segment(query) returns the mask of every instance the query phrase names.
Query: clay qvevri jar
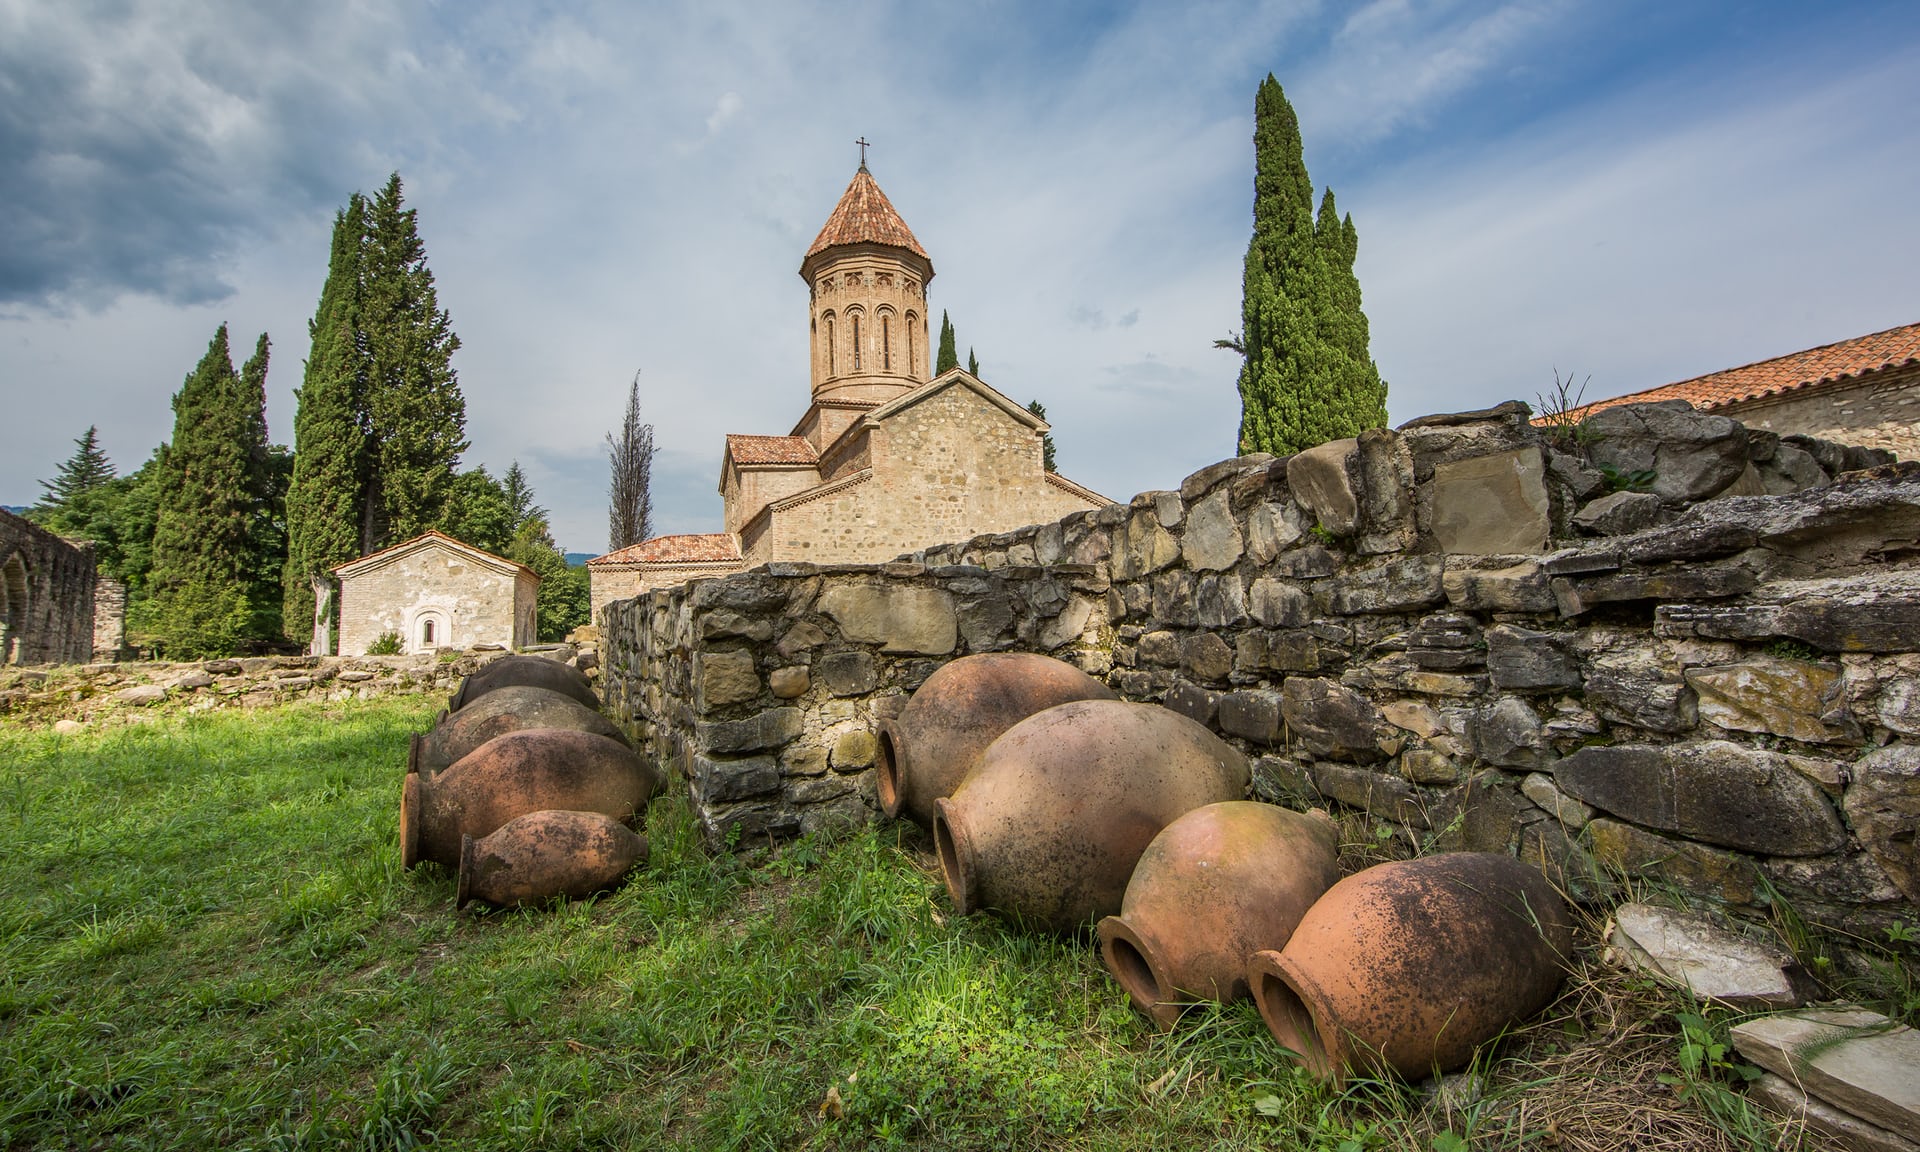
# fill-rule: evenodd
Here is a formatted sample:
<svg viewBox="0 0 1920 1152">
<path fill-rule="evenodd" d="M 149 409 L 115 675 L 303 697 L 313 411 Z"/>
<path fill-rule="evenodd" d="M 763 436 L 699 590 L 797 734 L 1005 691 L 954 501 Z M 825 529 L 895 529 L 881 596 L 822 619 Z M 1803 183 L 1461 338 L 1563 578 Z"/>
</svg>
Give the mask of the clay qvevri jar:
<svg viewBox="0 0 1920 1152">
<path fill-rule="evenodd" d="M 1097 925 L 1103 962 L 1134 1003 L 1163 1029 L 1171 1029 L 1188 1006 L 1202 1000 L 1226 1002 L 1246 996 L 1248 964 L 1255 951 L 1283 948 L 1310 907 L 1338 880 L 1336 829 L 1324 813 L 1301 814 L 1258 801 L 1234 800 L 1196 808 L 1168 824 L 1143 852 L 1127 885 L 1120 912 Z"/>
<path fill-rule="evenodd" d="M 1057 705 L 1015 724 L 990 745 L 951 797 L 936 801 L 935 840 L 949 893 L 962 914 L 984 907 L 1050 932 L 1071 932 L 1120 911 L 1125 888 L 1140 855 L 1166 825 L 1195 807 L 1244 796 L 1250 776 L 1246 757 L 1193 720 L 1164 708 L 1115 700 L 1089 700 Z"/>
<path fill-rule="evenodd" d="M 1538 871 L 1502 853 L 1451 853 L 1374 866 L 1338 882 L 1308 911 L 1284 949 L 1255 953 L 1248 974 L 1254 997 L 1271 1033 L 1317 1075 L 1337 1081 L 1352 1071 L 1392 1070 L 1412 1080 L 1468 1062 L 1474 1050 L 1509 1024 L 1537 1012 L 1553 998 L 1562 981 L 1571 945 L 1569 917 L 1561 898 Z"/>
<path fill-rule="evenodd" d="M 570 697 L 597 711 L 601 704 L 587 676 L 576 668 L 541 656 L 516 654 L 499 658 L 485 665 L 465 678 L 449 699 L 448 712 L 455 713 L 492 691 L 511 686 L 543 687 Z"/>
<path fill-rule="evenodd" d="M 935 801 L 951 794 L 989 744 L 1019 721 L 1058 704 L 1084 699 L 1118 699 L 1112 690 L 1068 663 L 1032 653 L 994 653 L 963 657 L 941 666 L 918 688 L 898 716 L 879 724 L 876 782 L 882 809 L 889 818 L 905 817 L 926 828 L 932 824 Z"/>
<path fill-rule="evenodd" d="M 659 774 L 625 745 L 595 734 L 564 729 L 529 729 L 500 735 L 431 778 L 412 772 L 404 778 L 400 825 L 403 866 L 410 868 L 422 860 L 457 867 L 462 835 L 484 837 L 522 814 L 551 809 L 595 812 L 624 821 L 643 809 L 659 785 Z"/>
<path fill-rule="evenodd" d="M 562 896 L 575 900 L 611 887 L 647 857 L 648 841 L 611 817 L 593 812 L 546 810 L 522 815 L 482 838 L 463 835 L 459 865 L 457 907 L 476 899 L 498 907 L 514 907 Z"/>
<path fill-rule="evenodd" d="M 569 696 L 544 688 L 528 686 L 511 686 L 490 691 L 458 711 L 444 714 L 431 730 L 411 737 L 408 770 L 436 774 L 498 735 L 533 728 L 562 728 L 594 733 L 629 745 L 628 737 L 604 715 Z"/>
</svg>

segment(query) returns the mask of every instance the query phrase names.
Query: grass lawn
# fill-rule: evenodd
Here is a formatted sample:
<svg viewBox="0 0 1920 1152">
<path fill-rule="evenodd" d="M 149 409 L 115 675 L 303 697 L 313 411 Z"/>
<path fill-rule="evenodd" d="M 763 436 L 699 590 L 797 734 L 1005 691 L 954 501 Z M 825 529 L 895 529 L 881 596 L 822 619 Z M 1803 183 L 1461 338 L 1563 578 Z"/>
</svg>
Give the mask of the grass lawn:
<svg viewBox="0 0 1920 1152">
<path fill-rule="evenodd" d="M 403 1148 L 432 1143 L 468 1148 L 1312 1148 L 1689 1148 L 1798 1146 L 1799 1133 L 1773 1133 L 1728 1092 L 1723 1020 L 1704 1020 L 1689 1046 L 1675 1017 L 1685 1004 L 1585 959 L 1560 1004 L 1489 1058 L 1485 1090 L 1440 1096 L 1398 1084 L 1360 1084 L 1338 1095 L 1297 1076 L 1248 1004 L 1198 1012 L 1169 1037 L 1132 1012 L 1089 944 L 1020 935 L 988 917 L 953 917 L 925 838 L 901 824 L 737 855 L 708 856 L 677 793 L 655 803 L 646 822 L 653 856 L 617 894 L 534 912 L 456 913 L 450 872 L 399 870 L 395 820 L 407 733 L 426 725 L 441 701 L 421 699 L 171 717 L 66 737 L 0 724 L 0 1147 Z"/>
</svg>

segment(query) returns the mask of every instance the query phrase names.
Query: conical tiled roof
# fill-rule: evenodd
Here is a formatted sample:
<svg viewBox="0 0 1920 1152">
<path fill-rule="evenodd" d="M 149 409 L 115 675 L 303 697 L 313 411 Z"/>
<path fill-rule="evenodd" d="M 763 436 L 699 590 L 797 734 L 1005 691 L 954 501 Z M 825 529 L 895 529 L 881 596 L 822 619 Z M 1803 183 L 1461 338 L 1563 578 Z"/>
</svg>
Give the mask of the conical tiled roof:
<svg viewBox="0 0 1920 1152">
<path fill-rule="evenodd" d="M 809 258 L 833 246 L 863 243 L 883 244 L 903 248 L 927 260 L 927 255 L 863 164 L 856 174 L 807 253 Z"/>
</svg>

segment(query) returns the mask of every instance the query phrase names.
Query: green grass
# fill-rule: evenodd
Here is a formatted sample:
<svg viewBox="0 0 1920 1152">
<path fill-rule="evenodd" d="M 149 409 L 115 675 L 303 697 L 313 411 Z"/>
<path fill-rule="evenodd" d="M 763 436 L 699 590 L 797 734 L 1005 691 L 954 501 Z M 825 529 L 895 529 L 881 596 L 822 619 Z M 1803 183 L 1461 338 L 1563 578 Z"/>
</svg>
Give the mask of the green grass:
<svg viewBox="0 0 1920 1152">
<path fill-rule="evenodd" d="M 1629 1035 L 1605 1024 L 1617 1007 L 1584 981 L 1495 1068 L 1495 1086 L 1476 1102 L 1434 1101 L 1406 1085 L 1358 1085 L 1339 1095 L 1299 1077 L 1247 1004 L 1198 1012 L 1169 1037 L 1132 1012 L 1088 943 L 1022 935 L 987 917 L 955 918 L 919 832 L 893 824 L 741 855 L 707 855 L 681 799 L 660 799 L 648 814 L 651 861 L 614 895 L 535 911 L 477 916 L 453 911 L 453 876 L 431 865 L 407 874 L 397 866 L 396 809 L 407 733 L 428 723 L 437 699 L 180 716 L 66 737 L 0 724 L 0 1147 L 406 1148 L 433 1143 L 470 1148 L 1291 1148 L 1535 1147 L 1522 1099 L 1540 1102 L 1542 1073 L 1562 1053 L 1588 1053 L 1598 1084 L 1615 1081 L 1602 1039 L 1639 1069 L 1674 1069 L 1682 1041 L 1671 1020 L 1640 1021 Z M 1674 1122 L 1720 1132 L 1697 1107 Z"/>
</svg>

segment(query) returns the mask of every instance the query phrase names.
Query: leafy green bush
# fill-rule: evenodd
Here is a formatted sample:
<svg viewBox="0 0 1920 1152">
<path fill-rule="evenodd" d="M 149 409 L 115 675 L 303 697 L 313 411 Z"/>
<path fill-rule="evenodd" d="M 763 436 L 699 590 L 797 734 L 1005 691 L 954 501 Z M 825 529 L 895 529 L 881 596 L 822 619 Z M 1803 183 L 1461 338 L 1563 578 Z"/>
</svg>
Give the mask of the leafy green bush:
<svg viewBox="0 0 1920 1152">
<path fill-rule="evenodd" d="M 402 647 L 400 635 L 395 631 L 390 630 L 379 635 L 367 649 L 367 655 L 398 655 L 402 653 Z"/>
</svg>

